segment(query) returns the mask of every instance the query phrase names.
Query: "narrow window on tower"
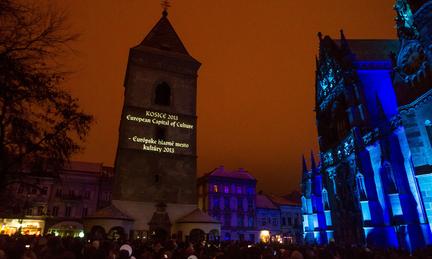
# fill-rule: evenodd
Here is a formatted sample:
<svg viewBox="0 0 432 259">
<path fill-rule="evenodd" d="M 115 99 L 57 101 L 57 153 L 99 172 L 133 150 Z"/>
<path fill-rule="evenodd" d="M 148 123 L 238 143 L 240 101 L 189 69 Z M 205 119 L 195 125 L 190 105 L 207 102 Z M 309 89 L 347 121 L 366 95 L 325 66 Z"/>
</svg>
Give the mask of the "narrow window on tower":
<svg viewBox="0 0 432 259">
<path fill-rule="evenodd" d="M 426 120 L 425 123 L 426 130 L 428 135 L 430 144 L 432 145 L 432 122 L 430 120 Z"/>
<path fill-rule="evenodd" d="M 157 85 L 155 89 L 155 104 L 159 105 L 168 106 L 171 104 L 171 91 L 170 87 L 167 83 L 163 82 L 163 83 Z"/>
</svg>

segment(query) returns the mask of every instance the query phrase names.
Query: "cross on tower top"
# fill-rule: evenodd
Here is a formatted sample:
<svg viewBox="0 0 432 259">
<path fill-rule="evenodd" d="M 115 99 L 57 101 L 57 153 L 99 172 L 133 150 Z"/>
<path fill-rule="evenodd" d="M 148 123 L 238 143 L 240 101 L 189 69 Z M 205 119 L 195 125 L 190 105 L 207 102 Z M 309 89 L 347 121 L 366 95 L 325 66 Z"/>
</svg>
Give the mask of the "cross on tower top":
<svg viewBox="0 0 432 259">
<path fill-rule="evenodd" d="M 168 8 L 171 7 L 170 2 L 169 0 L 161 0 L 161 5 L 163 9 L 163 16 L 167 16 L 168 14 Z"/>
</svg>

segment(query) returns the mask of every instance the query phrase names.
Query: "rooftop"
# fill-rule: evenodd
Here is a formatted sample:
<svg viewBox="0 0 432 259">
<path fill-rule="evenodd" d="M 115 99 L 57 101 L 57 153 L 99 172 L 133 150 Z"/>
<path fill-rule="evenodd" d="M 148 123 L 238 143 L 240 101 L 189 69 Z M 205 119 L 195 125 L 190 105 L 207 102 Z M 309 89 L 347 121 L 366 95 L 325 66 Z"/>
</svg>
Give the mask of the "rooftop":
<svg viewBox="0 0 432 259">
<path fill-rule="evenodd" d="M 107 219 L 116 219 L 133 221 L 133 219 L 129 216 L 121 211 L 116 207 L 113 205 L 108 205 L 110 206 L 101 209 L 97 211 L 93 214 L 89 216 L 87 216 L 87 218 L 94 219 L 102 219 L 100 218 Z"/>
<path fill-rule="evenodd" d="M 390 52 L 398 53 L 399 47 L 399 41 L 392 39 L 350 39 L 346 41 L 348 41 L 348 45 L 352 52 L 355 56 L 358 61 L 381 61 L 390 60 Z M 336 44 L 340 46 L 341 40 L 335 40 Z"/>
<path fill-rule="evenodd" d="M 285 205 L 292 206 L 301 206 L 301 204 L 292 200 L 287 199 L 287 198 L 275 195 L 268 195 L 268 197 L 273 203 L 278 205 L 281 206 Z"/>
<path fill-rule="evenodd" d="M 144 46 L 161 50 L 166 51 L 174 52 L 186 55 L 189 55 L 184 45 L 175 31 L 172 25 L 164 14 L 157 23 L 152 29 L 141 43 L 136 47 Z"/>
<path fill-rule="evenodd" d="M 221 166 L 206 174 L 206 176 L 212 176 L 228 178 L 232 178 L 250 180 L 256 180 L 251 174 L 242 168 L 232 171 L 228 171 L 223 167 L 225 166 Z"/>
<path fill-rule="evenodd" d="M 273 209 L 278 209 L 278 208 L 270 199 L 267 195 L 263 194 L 257 194 L 256 197 L 256 208 Z"/>
<path fill-rule="evenodd" d="M 113 175 L 113 167 L 105 166 L 101 163 L 90 162 L 74 161 L 70 161 L 70 162 L 65 164 L 62 169 L 63 172 L 78 173 L 99 174 L 104 173 L 108 175 Z"/>
<path fill-rule="evenodd" d="M 178 223 L 209 223 L 220 224 L 220 222 L 210 216 L 199 209 L 195 209 L 195 210 L 176 221 Z"/>
</svg>

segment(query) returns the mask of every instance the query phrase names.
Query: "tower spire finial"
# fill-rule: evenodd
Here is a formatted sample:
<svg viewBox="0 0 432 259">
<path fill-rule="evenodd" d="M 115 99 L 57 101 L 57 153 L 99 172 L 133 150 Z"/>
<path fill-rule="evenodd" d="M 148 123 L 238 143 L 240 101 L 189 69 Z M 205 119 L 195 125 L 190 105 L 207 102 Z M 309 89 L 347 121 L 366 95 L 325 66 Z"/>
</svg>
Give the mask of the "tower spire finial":
<svg viewBox="0 0 432 259">
<path fill-rule="evenodd" d="M 162 13 L 165 18 L 168 14 L 168 8 L 171 7 L 170 2 L 169 0 L 161 0 L 161 5 L 163 9 L 163 12 Z"/>
</svg>

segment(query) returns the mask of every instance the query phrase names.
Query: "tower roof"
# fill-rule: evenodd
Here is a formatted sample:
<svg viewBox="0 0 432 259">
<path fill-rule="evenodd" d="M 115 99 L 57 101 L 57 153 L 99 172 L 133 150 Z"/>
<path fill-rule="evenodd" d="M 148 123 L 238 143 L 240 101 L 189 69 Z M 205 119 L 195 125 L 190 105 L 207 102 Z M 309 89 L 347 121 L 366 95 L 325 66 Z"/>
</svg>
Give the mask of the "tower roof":
<svg viewBox="0 0 432 259">
<path fill-rule="evenodd" d="M 157 23 L 147 35 L 144 39 L 137 47 L 141 46 L 145 46 L 162 50 L 180 53 L 182 54 L 189 55 L 189 54 L 183 44 L 167 17 L 168 16 L 164 14 Z"/>
</svg>

